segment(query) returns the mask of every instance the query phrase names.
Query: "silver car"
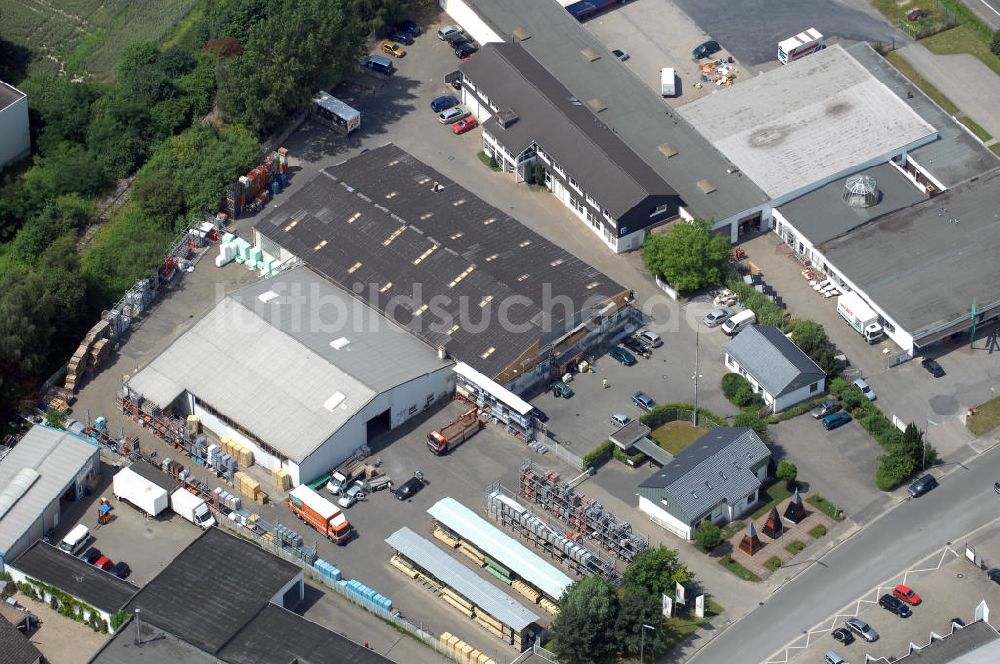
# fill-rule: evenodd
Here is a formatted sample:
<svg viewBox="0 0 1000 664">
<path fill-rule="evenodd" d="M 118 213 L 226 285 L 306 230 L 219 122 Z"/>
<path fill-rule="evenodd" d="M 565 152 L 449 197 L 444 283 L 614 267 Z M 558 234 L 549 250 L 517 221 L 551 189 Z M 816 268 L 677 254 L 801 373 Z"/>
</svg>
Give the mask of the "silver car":
<svg viewBox="0 0 1000 664">
<path fill-rule="evenodd" d="M 865 641 L 872 642 L 877 641 L 879 637 L 878 633 L 866 622 L 859 618 L 853 617 L 847 619 L 845 622 L 848 627 L 862 637 Z"/>
<path fill-rule="evenodd" d="M 866 383 L 863 379 L 859 378 L 853 381 L 853 385 L 858 388 L 869 401 L 873 401 L 877 399 L 877 395 L 871 386 Z"/>
<path fill-rule="evenodd" d="M 721 307 L 713 310 L 704 317 L 703 322 L 707 327 L 712 328 L 720 325 L 730 318 L 735 313 L 733 310 L 726 307 Z"/>
<path fill-rule="evenodd" d="M 470 115 L 470 111 L 466 108 L 462 106 L 455 106 L 444 111 L 439 114 L 439 121 L 443 124 L 450 124 L 462 119 Z"/>
<path fill-rule="evenodd" d="M 659 335 L 649 330 L 641 330 L 636 336 L 641 340 L 654 348 L 657 348 L 663 345 L 663 342 Z"/>
</svg>

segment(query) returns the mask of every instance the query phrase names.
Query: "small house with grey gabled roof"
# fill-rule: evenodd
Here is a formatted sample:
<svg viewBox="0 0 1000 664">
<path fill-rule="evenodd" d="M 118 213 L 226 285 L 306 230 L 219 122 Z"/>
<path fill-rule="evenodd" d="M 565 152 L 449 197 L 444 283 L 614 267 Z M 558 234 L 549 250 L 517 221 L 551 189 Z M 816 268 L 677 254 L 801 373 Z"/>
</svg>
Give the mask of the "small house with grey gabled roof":
<svg viewBox="0 0 1000 664">
<path fill-rule="evenodd" d="M 743 330 L 727 345 L 725 353 L 725 364 L 728 369 L 745 377 L 755 392 L 761 394 L 765 402 L 773 412 L 778 412 L 807 399 L 814 398 L 824 392 L 826 375 L 824 371 L 791 340 L 774 326 L 752 325 Z"/>
<path fill-rule="evenodd" d="M 685 539 L 693 539 L 696 526 L 707 519 L 715 523 L 722 523 L 741 518 L 758 502 L 761 485 L 768 476 L 771 452 L 752 428 L 718 427 L 707 432 L 674 457 L 672 461 L 638 485 L 639 509 L 660 526 Z"/>
</svg>

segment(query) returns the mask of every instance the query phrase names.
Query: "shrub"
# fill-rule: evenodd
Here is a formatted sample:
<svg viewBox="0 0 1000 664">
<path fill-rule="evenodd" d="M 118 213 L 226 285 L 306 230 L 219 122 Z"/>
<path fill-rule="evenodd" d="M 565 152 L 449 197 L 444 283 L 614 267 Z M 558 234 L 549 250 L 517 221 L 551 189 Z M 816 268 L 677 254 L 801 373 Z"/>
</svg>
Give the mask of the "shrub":
<svg viewBox="0 0 1000 664">
<path fill-rule="evenodd" d="M 740 427 L 748 427 L 753 429 L 761 439 L 766 443 L 769 439 L 767 428 L 767 419 L 763 417 L 754 409 L 747 409 L 738 414 L 733 420 L 733 426 Z"/>
<path fill-rule="evenodd" d="M 793 463 L 786 461 L 782 461 L 778 463 L 776 470 L 776 477 L 781 480 L 784 480 L 789 491 L 794 490 L 794 487 L 797 476 L 797 467 Z"/>
<path fill-rule="evenodd" d="M 632 455 L 627 454 L 625 451 L 615 446 L 612 453 L 614 458 L 619 461 L 633 467 L 638 467 L 647 460 L 646 455 L 641 452 L 637 452 Z"/>
<path fill-rule="evenodd" d="M 53 593 L 50 597 L 49 604 L 52 609 L 59 612 L 60 605 L 57 597 Z"/>
<path fill-rule="evenodd" d="M 128 620 L 129 616 L 125 611 L 120 610 L 111 616 L 110 621 L 111 630 L 116 631 Z"/>
<path fill-rule="evenodd" d="M 582 457 L 583 465 L 582 471 L 589 468 L 598 469 L 613 457 L 613 453 L 616 446 L 611 440 L 606 440 Z"/>
<path fill-rule="evenodd" d="M 749 383 L 746 378 L 739 374 L 730 372 L 724 375 L 721 380 L 721 388 L 726 398 L 732 401 L 740 388 L 744 386 L 749 387 Z"/>
<path fill-rule="evenodd" d="M 898 486 L 912 475 L 915 469 L 915 465 L 912 459 L 906 454 L 894 452 L 884 456 L 880 457 L 875 477 L 877 489 L 884 491 L 890 491 Z"/>
<path fill-rule="evenodd" d="M 495 170 L 499 169 L 499 165 L 494 155 L 491 154 L 489 157 L 489 166 L 490 168 Z"/>
<path fill-rule="evenodd" d="M 808 531 L 809 535 L 814 539 L 818 539 L 826 535 L 828 530 L 824 525 L 820 524 Z"/>
<path fill-rule="evenodd" d="M 830 380 L 827 385 L 828 390 L 830 394 L 838 398 L 840 398 L 844 390 L 851 386 L 850 382 L 843 378 L 838 376 Z"/>
<path fill-rule="evenodd" d="M 764 563 L 764 567 L 772 572 L 773 572 L 780 568 L 782 564 L 781 559 L 777 556 L 773 556 Z"/>
<path fill-rule="evenodd" d="M 996 30 L 993 34 L 991 45 L 991 52 L 996 55 L 1000 57 L 1000 30 Z"/>
<path fill-rule="evenodd" d="M 841 393 L 842 405 L 845 410 L 852 412 L 864 402 L 868 401 L 866 397 L 862 394 L 858 388 L 852 385 L 848 385 Z"/>
<path fill-rule="evenodd" d="M 710 521 L 706 520 L 697 527 L 695 538 L 696 543 L 699 548 L 706 552 L 713 550 L 721 544 L 723 540 L 720 528 Z"/>
</svg>

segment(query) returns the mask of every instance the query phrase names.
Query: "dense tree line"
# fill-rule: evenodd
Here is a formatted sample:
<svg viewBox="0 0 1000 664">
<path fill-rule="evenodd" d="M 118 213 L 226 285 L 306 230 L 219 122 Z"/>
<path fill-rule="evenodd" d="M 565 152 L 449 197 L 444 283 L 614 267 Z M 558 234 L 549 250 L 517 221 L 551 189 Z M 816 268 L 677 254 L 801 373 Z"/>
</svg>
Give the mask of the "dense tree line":
<svg viewBox="0 0 1000 664">
<path fill-rule="evenodd" d="M 105 84 L 30 71 L 30 55 L 0 42 L 0 52 L 18 56 L 17 67 L 5 67 L 4 73 L 28 95 L 33 151 L 31 159 L 5 172 L 0 188 L 0 412 L 59 366 L 100 313 L 134 281 L 160 264 L 171 238 L 195 216 L 220 209 L 225 187 L 260 158 L 261 140 L 278 128 L 321 87 L 332 86 L 356 67 L 369 34 L 403 15 L 400 0 L 204 0 L 197 18 L 165 48 L 149 42 L 130 43 L 122 52 L 113 83 Z M 129 201 L 101 219 L 97 203 L 117 181 L 135 177 Z M 215 108 L 221 109 L 221 119 L 202 127 L 202 119 Z M 87 243 L 80 243 L 84 229 L 101 223 Z"/>
</svg>

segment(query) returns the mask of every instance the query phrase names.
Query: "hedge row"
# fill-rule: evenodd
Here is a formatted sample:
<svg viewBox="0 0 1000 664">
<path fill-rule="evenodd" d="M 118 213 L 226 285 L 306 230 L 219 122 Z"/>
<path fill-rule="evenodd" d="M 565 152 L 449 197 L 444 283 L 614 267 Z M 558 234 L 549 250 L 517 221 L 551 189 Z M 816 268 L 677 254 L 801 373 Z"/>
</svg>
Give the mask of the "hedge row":
<svg viewBox="0 0 1000 664">
<path fill-rule="evenodd" d="M 680 419 L 690 419 L 694 410 L 694 405 L 686 402 L 675 402 L 657 406 L 640 417 L 640 422 L 654 429 L 668 422 Z M 698 408 L 698 426 L 713 428 L 717 426 L 728 426 L 727 420 L 703 408 Z"/>
<path fill-rule="evenodd" d="M 743 305 L 754 312 L 757 319 L 758 324 L 774 326 L 787 333 L 794 327 L 790 315 L 762 294 L 738 278 L 730 279 L 727 285 L 739 298 Z"/>
<path fill-rule="evenodd" d="M 772 415 L 766 420 L 770 424 L 775 424 L 798 416 L 808 412 L 820 405 L 830 397 L 822 396 L 809 401 L 802 402 L 777 414 Z"/>
<path fill-rule="evenodd" d="M 613 450 L 613 456 L 615 459 L 632 467 L 638 467 L 646 461 L 648 457 L 640 451 L 632 455 L 627 454 L 625 451 L 615 446 Z"/>
<path fill-rule="evenodd" d="M 18 590 L 27 597 L 35 601 L 45 602 L 46 593 L 49 597 L 48 602 L 53 610 L 66 617 L 88 625 L 96 632 L 105 633 L 109 632 L 109 626 L 107 621 L 101 618 L 97 610 L 56 588 L 31 578 L 29 582 L 20 582 L 16 584 Z"/>
<path fill-rule="evenodd" d="M 603 442 L 589 452 L 582 456 L 582 470 L 586 470 L 589 468 L 596 470 L 613 458 L 613 454 L 616 447 L 612 441 L 608 439 Z"/>
</svg>

